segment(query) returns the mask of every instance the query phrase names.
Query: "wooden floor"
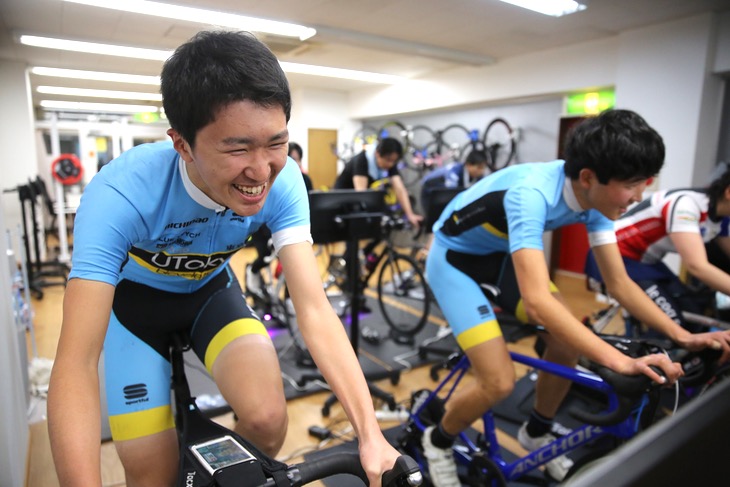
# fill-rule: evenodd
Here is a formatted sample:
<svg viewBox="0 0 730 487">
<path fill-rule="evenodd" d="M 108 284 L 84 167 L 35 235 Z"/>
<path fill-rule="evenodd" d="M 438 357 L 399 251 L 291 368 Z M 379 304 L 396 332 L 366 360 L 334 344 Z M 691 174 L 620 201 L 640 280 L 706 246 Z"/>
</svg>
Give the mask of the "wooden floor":
<svg viewBox="0 0 730 487">
<path fill-rule="evenodd" d="M 321 417 L 321 407 L 328 394 L 321 393 L 288 401 L 288 409 L 290 421 L 287 438 L 278 458 L 288 462 L 301 461 L 303 454 L 321 447 L 326 448 L 334 444 L 319 445 L 318 441 L 308 435 L 308 428 L 313 425 L 326 426 L 337 432 L 343 432 L 347 437 L 347 422 L 344 414 L 338 404 L 334 405 L 328 418 Z M 61 325 L 61 311 L 64 287 L 59 286 L 45 288 L 43 300 L 34 300 L 34 329 L 39 357 L 54 359 Z M 42 417 L 31 425 L 28 478 L 26 487 L 54 487 L 59 485 L 54 471 L 45 419 Z M 556 276 L 556 282 L 575 316 L 581 318 L 599 309 L 602 305 L 596 302 L 593 294 L 587 291 L 582 276 L 560 275 Z M 380 388 L 393 394 L 398 402 L 407 401 L 412 390 L 434 387 L 428 375 L 428 366 L 404 372 L 398 385 L 394 386 L 387 380 L 376 383 Z M 102 443 L 102 480 L 105 487 L 122 487 L 126 485 L 122 468 L 112 442 Z M 252 261 L 253 255 L 248 249 L 244 249 L 233 257 L 233 268 L 241 279 L 245 263 Z M 528 338 L 509 346 L 514 350 L 528 354 L 532 353 L 532 339 Z M 501 435 L 500 439 L 507 448 L 517 453 L 524 452 L 517 442 L 507 435 Z M 232 414 L 227 414 L 215 419 L 225 425 L 232 426 Z M 518 377 L 526 372 L 516 363 Z M 397 423 L 382 423 L 383 429 L 393 426 Z"/>
</svg>

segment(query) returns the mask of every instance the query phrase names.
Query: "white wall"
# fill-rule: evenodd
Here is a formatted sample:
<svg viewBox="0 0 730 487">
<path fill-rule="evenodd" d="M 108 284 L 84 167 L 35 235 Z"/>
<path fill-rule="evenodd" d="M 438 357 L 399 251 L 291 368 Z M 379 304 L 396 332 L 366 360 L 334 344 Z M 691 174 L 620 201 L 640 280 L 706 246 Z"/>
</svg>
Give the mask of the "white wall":
<svg viewBox="0 0 730 487">
<path fill-rule="evenodd" d="M 19 347 L 19 339 L 13 315 L 10 291 L 10 275 L 8 258 L 6 256 L 6 229 L 3 213 L 3 202 L 0 201 L 0 268 L 0 389 L 2 393 L 0 397 L 0 487 L 20 487 L 24 485 L 29 441 L 26 398 L 27 394 L 23 381 L 23 373 L 21 361 L 21 355 Z"/>
<path fill-rule="evenodd" d="M 25 64 L 11 61 L 0 60 L 0 106 L 4 112 L 0 120 L 0 186 L 3 190 L 16 187 L 17 185 L 27 183 L 29 178 L 34 180 L 37 174 L 36 165 L 37 159 L 34 132 L 34 120 L 29 93 L 30 89 Z M 17 193 L 3 193 L 2 200 L 5 222 L 8 228 L 16 228 L 21 222 L 20 205 Z"/>
<path fill-rule="evenodd" d="M 642 114 L 663 137 L 667 151 L 665 165 L 659 177 L 659 188 L 685 187 L 704 182 L 716 163 L 719 132 L 723 82 L 720 78 L 711 74 L 716 34 L 713 16 L 708 14 L 620 34 L 619 59 L 616 81 L 616 98 L 618 106 L 631 108 Z"/>
<path fill-rule="evenodd" d="M 506 59 L 485 67 L 468 67 L 456 69 L 436 75 L 383 88 L 364 89 L 351 95 L 349 113 L 354 118 L 364 119 L 405 114 L 426 110 L 445 109 L 505 102 L 509 100 L 517 104 L 526 99 L 614 85 L 616 72 L 618 37 L 608 39 Z"/>
</svg>

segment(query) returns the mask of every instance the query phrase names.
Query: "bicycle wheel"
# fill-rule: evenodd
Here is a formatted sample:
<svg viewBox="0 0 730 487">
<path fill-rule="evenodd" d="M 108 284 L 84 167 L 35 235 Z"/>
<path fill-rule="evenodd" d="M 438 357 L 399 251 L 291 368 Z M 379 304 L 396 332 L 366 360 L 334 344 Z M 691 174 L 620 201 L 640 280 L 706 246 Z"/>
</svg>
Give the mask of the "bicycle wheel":
<svg viewBox="0 0 730 487">
<path fill-rule="evenodd" d="M 425 326 L 428 317 L 429 307 L 429 295 L 424 276 L 416 261 L 407 255 L 391 252 L 380 269 L 377 288 L 379 306 L 386 322 L 391 328 L 393 336 L 396 340 L 412 338 L 416 334 Z"/>
<path fill-rule="evenodd" d="M 513 158 L 516 150 L 515 135 L 511 126 L 503 118 L 496 118 L 487 125 L 482 141 L 489 157 L 487 162 L 492 172 L 494 172 L 509 165 Z"/>
</svg>

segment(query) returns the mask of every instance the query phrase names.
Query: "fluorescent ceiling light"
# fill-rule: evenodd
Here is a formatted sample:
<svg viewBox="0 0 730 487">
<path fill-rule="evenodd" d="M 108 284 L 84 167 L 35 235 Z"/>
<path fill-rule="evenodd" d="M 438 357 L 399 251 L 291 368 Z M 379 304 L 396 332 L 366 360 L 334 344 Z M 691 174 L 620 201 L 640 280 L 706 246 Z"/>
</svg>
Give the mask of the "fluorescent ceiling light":
<svg viewBox="0 0 730 487">
<path fill-rule="evenodd" d="M 88 97 L 97 98 L 113 98 L 133 100 L 158 101 L 162 102 L 162 96 L 158 93 L 135 92 L 108 90 L 88 89 L 75 88 L 51 86 L 38 86 L 36 90 L 40 93 L 47 94 Z"/>
<path fill-rule="evenodd" d="M 104 103 L 70 102 L 62 101 L 40 100 L 40 106 L 47 109 L 56 109 L 72 111 L 112 112 L 123 113 L 137 113 L 158 112 L 158 107 L 147 105 L 108 104 Z"/>
<path fill-rule="evenodd" d="M 67 69 L 44 67 L 33 67 L 30 72 L 35 75 L 44 76 L 78 79 L 115 82 L 137 84 L 154 85 L 159 86 L 160 82 L 159 76 L 136 75 L 129 74 L 102 72 Z"/>
<path fill-rule="evenodd" d="M 534 11 L 546 15 L 558 17 L 584 10 L 587 7 L 572 0 L 500 0 L 500 1 Z"/>
<path fill-rule="evenodd" d="M 28 35 L 21 35 L 19 39 L 20 43 L 30 46 L 94 54 L 98 54 L 149 60 L 164 61 L 171 56 L 173 51 L 131 47 L 71 40 L 44 37 Z"/>
<path fill-rule="evenodd" d="M 142 0 L 65 0 L 74 3 L 99 7 L 172 19 L 181 20 L 218 26 L 228 27 L 256 32 L 273 34 L 283 36 L 296 37 L 303 41 L 315 35 L 316 29 L 296 24 L 262 19 L 227 13 Z"/>
<path fill-rule="evenodd" d="M 403 80 L 404 78 L 398 76 L 338 68 L 302 64 L 286 62 L 280 62 L 281 67 L 285 72 L 337 78 L 371 82 L 376 83 L 393 84 Z"/>
<path fill-rule="evenodd" d="M 76 41 L 27 35 L 20 35 L 19 41 L 23 44 L 39 47 L 97 54 L 152 60 L 164 61 L 172 55 L 173 51 L 167 51 L 94 43 L 82 41 Z M 328 67 L 285 62 L 279 62 L 285 72 L 356 80 L 377 83 L 394 84 L 404 79 L 397 76 L 368 72 Z"/>
</svg>

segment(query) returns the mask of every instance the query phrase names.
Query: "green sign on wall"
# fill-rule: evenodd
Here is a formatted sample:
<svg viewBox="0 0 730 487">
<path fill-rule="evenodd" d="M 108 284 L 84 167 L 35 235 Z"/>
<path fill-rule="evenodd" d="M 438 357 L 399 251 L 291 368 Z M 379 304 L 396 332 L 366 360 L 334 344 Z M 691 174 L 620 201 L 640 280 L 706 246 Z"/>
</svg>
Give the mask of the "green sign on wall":
<svg viewBox="0 0 730 487">
<path fill-rule="evenodd" d="M 572 115 L 593 114 L 597 114 L 607 109 L 614 107 L 615 103 L 615 94 L 613 90 L 598 91 L 572 94 L 567 96 L 566 107 L 566 113 Z"/>
</svg>

